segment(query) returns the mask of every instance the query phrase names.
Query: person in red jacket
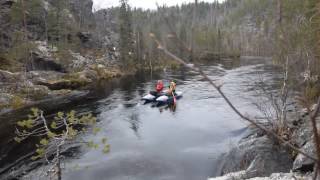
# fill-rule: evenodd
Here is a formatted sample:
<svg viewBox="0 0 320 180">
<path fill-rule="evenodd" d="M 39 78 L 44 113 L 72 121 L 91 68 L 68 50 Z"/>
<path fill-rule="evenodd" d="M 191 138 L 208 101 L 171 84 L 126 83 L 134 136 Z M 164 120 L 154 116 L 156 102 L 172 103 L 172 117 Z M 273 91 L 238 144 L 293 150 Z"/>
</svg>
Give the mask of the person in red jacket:
<svg viewBox="0 0 320 180">
<path fill-rule="evenodd" d="M 163 91 L 164 85 L 162 80 L 158 80 L 155 88 L 156 91 L 151 91 L 150 94 L 154 96 L 158 96 L 161 95 L 162 91 Z"/>
<path fill-rule="evenodd" d="M 161 93 L 164 87 L 163 82 L 162 80 L 158 80 L 156 87 L 156 89 L 157 93 Z"/>
</svg>

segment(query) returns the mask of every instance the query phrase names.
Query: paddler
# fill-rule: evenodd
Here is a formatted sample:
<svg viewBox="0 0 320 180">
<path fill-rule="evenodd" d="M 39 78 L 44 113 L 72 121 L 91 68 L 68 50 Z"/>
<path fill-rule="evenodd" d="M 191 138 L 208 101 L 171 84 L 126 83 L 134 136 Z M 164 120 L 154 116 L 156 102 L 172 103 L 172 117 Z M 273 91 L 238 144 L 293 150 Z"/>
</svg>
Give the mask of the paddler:
<svg viewBox="0 0 320 180">
<path fill-rule="evenodd" d="M 162 80 L 158 80 L 155 88 L 156 91 L 152 91 L 149 93 L 155 96 L 159 96 L 162 92 L 164 87 L 163 82 Z"/>
</svg>

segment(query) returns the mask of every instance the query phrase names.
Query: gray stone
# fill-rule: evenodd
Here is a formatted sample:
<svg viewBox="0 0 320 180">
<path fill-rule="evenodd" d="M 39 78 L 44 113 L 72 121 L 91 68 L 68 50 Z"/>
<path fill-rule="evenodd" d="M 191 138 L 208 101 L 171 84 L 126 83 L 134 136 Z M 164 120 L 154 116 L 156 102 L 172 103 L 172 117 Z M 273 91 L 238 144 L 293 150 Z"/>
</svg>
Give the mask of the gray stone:
<svg viewBox="0 0 320 180">
<path fill-rule="evenodd" d="M 27 71 L 43 70 L 44 71 L 51 71 L 66 72 L 66 71 L 62 64 L 57 63 L 57 61 L 53 58 L 46 57 L 42 56 L 39 54 L 35 52 L 33 52 L 32 55 L 33 58 L 29 62 L 27 65 Z"/>
<path fill-rule="evenodd" d="M 49 47 L 45 41 L 37 41 L 34 43 L 38 46 L 33 50 L 32 54 L 31 59 L 27 65 L 27 71 L 33 71 L 37 70 L 48 71 L 52 71 L 65 72 L 66 70 L 57 58 L 53 58 L 52 55 L 53 52 L 57 51 L 57 48 L 55 47 Z"/>
<path fill-rule="evenodd" d="M 230 152 L 224 155 L 221 161 L 221 166 L 219 172 L 221 175 L 229 173 L 238 171 L 245 170 L 250 173 L 250 177 L 263 176 L 268 176 L 273 173 L 282 172 L 289 172 L 292 164 L 292 160 L 288 152 L 283 148 L 279 146 L 274 144 L 267 136 L 263 136 L 259 137 L 250 136 L 247 138 L 242 140 L 237 147 L 233 148 Z"/>
<path fill-rule="evenodd" d="M 20 74 L 18 73 L 13 73 L 8 71 L 2 70 L 0 70 L 0 83 L 14 83 L 18 81 L 19 79 L 20 81 Z"/>
<path fill-rule="evenodd" d="M 0 107 L 6 105 L 10 104 L 11 99 L 15 96 L 12 95 L 7 93 L 0 93 Z"/>
<path fill-rule="evenodd" d="M 313 171 L 314 161 L 301 154 L 298 154 L 294 161 L 293 166 L 293 170 L 296 171 L 301 171 L 305 172 L 309 171 Z M 302 151 L 314 157 L 316 157 L 316 152 L 314 144 L 312 140 L 310 141 L 309 141 L 301 148 L 301 152 Z"/>
<path fill-rule="evenodd" d="M 306 118 L 308 118 L 308 117 L 304 118 L 301 118 L 300 121 L 301 121 L 298 127 L 293 131 L 292 138 L 294 142 L 294 144 L 298 146 L 298 147 L 302 147 L 308 141 L 310 141 L 313 134 L 313 132 L 311 127 L 310 120 Z"/>
<path fill-rule="evenodd" d="M 78 32 L 77 35 L 81 41 L 82 43 L 86 43 L 90 41 L 91 39 L 92 41 L 92 34 L 89 32 Z"/>
</svg>

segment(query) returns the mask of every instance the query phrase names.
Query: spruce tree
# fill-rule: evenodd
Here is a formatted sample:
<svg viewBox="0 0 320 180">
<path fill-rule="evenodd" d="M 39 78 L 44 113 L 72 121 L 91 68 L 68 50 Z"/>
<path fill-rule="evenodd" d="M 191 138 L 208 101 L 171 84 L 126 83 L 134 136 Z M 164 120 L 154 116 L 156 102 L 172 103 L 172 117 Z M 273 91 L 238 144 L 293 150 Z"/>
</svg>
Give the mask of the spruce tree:
<svg viewBox="0 0 320 180">
<path fill-rule="evenodd" d="M 122 64 L 122 68 L 128 70 L 134 65 L 134 56 L 135 58 L 134 51 L 134 45 L 132 27 L 131 10 L 127 0 L 120 0 L 121 5 L 120 8 L 119 16 L 120 34 L 120 43 L 119 47 L 120 53 L 120 57 Z"/>
</svg>

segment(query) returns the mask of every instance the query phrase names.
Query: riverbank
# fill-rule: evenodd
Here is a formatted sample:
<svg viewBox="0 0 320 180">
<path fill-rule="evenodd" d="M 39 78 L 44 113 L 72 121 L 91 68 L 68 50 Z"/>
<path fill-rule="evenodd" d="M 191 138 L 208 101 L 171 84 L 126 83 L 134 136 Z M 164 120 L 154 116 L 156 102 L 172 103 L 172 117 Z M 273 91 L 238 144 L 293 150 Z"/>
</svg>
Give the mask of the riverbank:
<svg viewBox="0 0 320 180">
<path fill-rule="evenodd" d="M 276 141 L 268 136 L 262 131 L 253 127 L 250 133 L 239 141 L 238 145 L 234 147 L 220 159 L 221 165 L 216 174 L 221 177 L 210 178 L 207 180 L 238 180 L 242 179 L 263 180 L 281 180 L 302 179 L 311 179 L 314 167 L 314 162 L 303 155 L 295 152 L 288 148 L 281 145 Z M 311 123 L 308 114 L 305 109 L 303 109 L 297 104 L 293 104 L 288 112 L 288 124 L 289 128 L 287 136 L 288 140 L 302 151 L 315 157 L 316 155 L 313 143 L 313 136 Z"/>
<path fill-rule="evenodd" d="M 35 104 L 44 101 L 50 102 L 50 99 L 62 98 L 61 99 L 72 97 L 77 92 L 82 93 L 87 89 L 86 87 L 90 84 L 100 80 L 106 80 L 123 76 L 124 75 L 119 69 L 113 68 L 106 68 L 102 65 L 99 65 L 92 67 L 76 73 L 65 73 L 50 71 L 33 71 L 25 73 L 21 72 L 14 73 L 7 71 L 0 70 L 1 87 L 0 88 L 0 113 L 4 113 L 7 112 Z"/>
</svg>

